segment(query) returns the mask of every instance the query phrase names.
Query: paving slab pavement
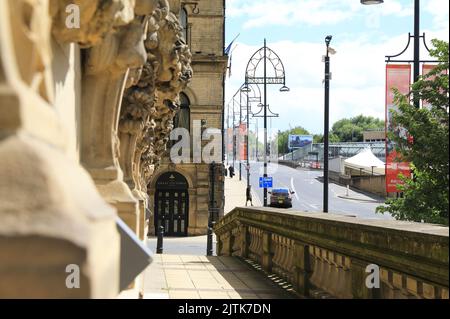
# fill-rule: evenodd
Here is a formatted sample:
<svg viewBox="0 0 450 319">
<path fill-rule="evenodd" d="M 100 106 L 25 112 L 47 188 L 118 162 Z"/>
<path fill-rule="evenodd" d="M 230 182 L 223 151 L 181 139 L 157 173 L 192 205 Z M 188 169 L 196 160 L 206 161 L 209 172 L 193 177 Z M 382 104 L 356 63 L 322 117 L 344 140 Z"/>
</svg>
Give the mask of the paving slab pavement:
<svg viewBox="0 0 450 319">
<path fill-rule="evenodd" d="M 163 255 L 154 255 L 154 262 L 137 278 L 135 288 L 122 292 L 118 297 L 122 299 L 134 299 L 139 297 L 139 290 L 141 293 L 141 297 L 149 299 L 201 299 L 205 298 L 226 299 L 246 299 L 271 298 L 273 292 L 270 280 L 261 273 L 257 272 L 241 261 L 231 257 L 206 257 L 207 236 L 176 237 L 165 237 L 163 241 Z M 225 204 L 224 213 L 228 213 L 238 206 L 245 206 L 247 184 L 245 179 L 239 180 L 238 175 L 233 178 L 225 177 Z M 145 238 L 145 245 L 154 252 L 156 251 L 156 237 Z M 260 201 L 252 188 L 253 206 L 261 206 Z M 215 255 L 216 239 L 213 235 L 213 253 Z"/>
<path fill-rule="evenodd" d="M 246 202 L 246 191 L 247 183 L 244 177 L 240 182 L 238 174 L 231 178 L 228 176 L 225 177 L 225 204 L 224 213 L 226 214 L 233 210 L 236 207 L 240 207 L 245 206 Z M 252 194 L 253 206 L 262 206 L 258 196 L 256 195 L 254 185 L 252 185 Z M 250 205 L 250 203 L 247 204 Z"/>
<path fill-rule="evenodd" d="M 296 297 L 291 289 L 283 287 L 271 280 L 262 273 L 254 269 L 245 262 L 233 257 L 215 257 L 179 255 L 163 255 L 155 255 L 154 262 L 145 270 L 143 288 L 143 299 L 263 299 L 292 299 Z"/>
</svg>

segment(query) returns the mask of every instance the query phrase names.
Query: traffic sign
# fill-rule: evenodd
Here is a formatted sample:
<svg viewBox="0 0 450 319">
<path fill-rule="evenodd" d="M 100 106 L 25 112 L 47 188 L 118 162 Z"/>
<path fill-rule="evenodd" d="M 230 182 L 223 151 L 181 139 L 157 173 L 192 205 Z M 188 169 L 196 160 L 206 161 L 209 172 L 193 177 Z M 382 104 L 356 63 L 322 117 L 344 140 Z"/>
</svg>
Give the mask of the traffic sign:
<svg viewBox="0 0 450 319">
<path fill-rule="evenodd" d="M 273 177 L 260 177 L 259 180 L 259 187 L 262 188 L 272 188 L 273 186 Z"/>
</svg>

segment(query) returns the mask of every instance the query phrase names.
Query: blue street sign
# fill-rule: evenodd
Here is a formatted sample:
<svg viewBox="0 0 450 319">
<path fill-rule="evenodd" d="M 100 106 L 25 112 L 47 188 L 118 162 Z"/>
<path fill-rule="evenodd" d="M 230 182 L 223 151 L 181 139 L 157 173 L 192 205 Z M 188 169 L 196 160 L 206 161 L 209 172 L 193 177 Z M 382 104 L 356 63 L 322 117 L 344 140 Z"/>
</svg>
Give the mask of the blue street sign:
<svg viewBox="0 0 450 319">
<path fill-rule="evenodd" d="M 268 177 L 264 178 L 265 177 L 260 177 L 259 180 L 259 187 L 262 188 L 272 188 L 273 186 L 273 179 L 272 177 Z"/>
</svg>

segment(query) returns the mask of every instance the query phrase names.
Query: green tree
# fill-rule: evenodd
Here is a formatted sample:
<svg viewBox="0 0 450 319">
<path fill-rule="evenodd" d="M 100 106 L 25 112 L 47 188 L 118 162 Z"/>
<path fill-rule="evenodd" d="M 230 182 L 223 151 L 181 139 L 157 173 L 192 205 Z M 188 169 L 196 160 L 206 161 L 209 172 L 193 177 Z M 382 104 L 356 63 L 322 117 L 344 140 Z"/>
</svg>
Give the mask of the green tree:
<svg viewBox="0 0 450 319">
<path fill-rule="evenodd" d="M 409 137 L 390 135 L 391 139 L 396 142 L 396 149 L 406 161 L 410 162 L 413 175 L 412 179 L 401 177 L 404 182 L 403 186 L 398 186 L 403 193 L 403 198 L 389 199 L 386 204 L 377 208 L 377 212 L 382 213 L 388 212 L 397 219 L 420 222 L 421 221 L 449 225 L 449 120 L 448 77 L 447 72 L 449 67 L 448 42 L 433 40 L 434 49 L 429 54 L 441 61 L 435 69 L 412 85 L 411 94 L 404 96 L 395 90 L 395 102 L 399 108 L 399 112 L 393 112 L 393 125 L 399 125 L 407 130 Z M 429 103 L 431 107 L 424 107 L 418 110 L 413 105 L 412 98 L 419 98 Z"/>
<path fill-rule="evenodd" d="M 384 130 L 384 121 L 370 116 L 360 115 L 349 119 L 342 119 L 334 123 L 332 127 L 332 133 L 338 137 L 341 142 L 363 142 L 363 132 L 369 130 Z"/>
<path fill-rule="evenodd" d="M 332 143 L 336 143 L 340 142 L 340 137 L 335 134 L 331 132 L 329 134 L 329 142 Z M 324 143 L 324 138 L 323 134 L 315 134 L 313 140 L 314 143 Z"/>
</svg>

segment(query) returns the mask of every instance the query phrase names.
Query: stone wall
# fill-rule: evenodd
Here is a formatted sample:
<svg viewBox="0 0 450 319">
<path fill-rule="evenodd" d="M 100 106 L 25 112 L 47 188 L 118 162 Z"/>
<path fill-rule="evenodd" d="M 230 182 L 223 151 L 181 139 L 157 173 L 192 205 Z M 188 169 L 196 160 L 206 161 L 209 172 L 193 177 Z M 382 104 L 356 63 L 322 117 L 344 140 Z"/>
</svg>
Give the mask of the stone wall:
<svg viewBox="0 0 450 319">
<path fill-rule="evenodd" d="M 120 241 L 115 222 L 117 213 L 133 231 L 143 237 L 144 213 L 147 206 L 146 186 L 153 172 L 171 129 L 170 122 L 178 106 L 178 94 L 190 80 L 192 74 L 189 49 L 180 37 L 180 27 L 166 0 L 0 0 L 0 297 L 54 297 L 65 298 L 78 297 L 97 298 L 114 297 L 118 294 L 120 253 Z M 66 265 L 79 265 L 81 282 L 80 289 L 68 289 L 66 285 Z M 68 28 L 68 6 L 75 4 L 79 10 L 80 27 Z"/>
<path fill-rule="evenodd" d="M 368 220 L 324 213 L 307 213 L 268 208 L 236 208 L 222 219 L 214 228 L 217 238 L 217 252 L 219 256 L 234 256 L 252 261 L 260 264 L 265 272 L 277 275 L 292 285 L 299 294 L 306 297 L 329 298 L 449 298 L 449 228 L 429 224 L 382 220 Z M 376 267 L 378 271 L 379 281 L 369 277 Z M 379 287 L 369 286 L 375 282 L 379 283 Z"/>
<path fill-rule="evenodd" d="M 352 177 L 350 180 L 350 186 L 360 190 L 381 196 L 386 196 L 386 183 L 385 176 L 362 176 L 360 177 Z"/>
</svg>

